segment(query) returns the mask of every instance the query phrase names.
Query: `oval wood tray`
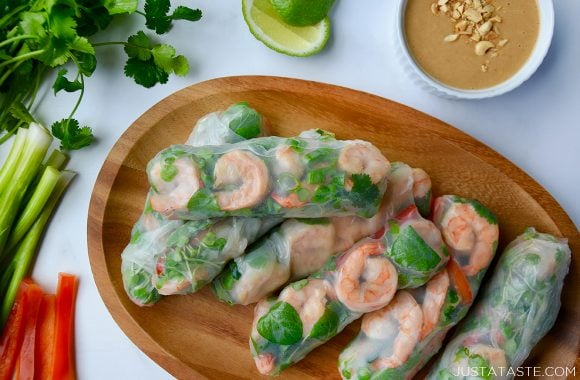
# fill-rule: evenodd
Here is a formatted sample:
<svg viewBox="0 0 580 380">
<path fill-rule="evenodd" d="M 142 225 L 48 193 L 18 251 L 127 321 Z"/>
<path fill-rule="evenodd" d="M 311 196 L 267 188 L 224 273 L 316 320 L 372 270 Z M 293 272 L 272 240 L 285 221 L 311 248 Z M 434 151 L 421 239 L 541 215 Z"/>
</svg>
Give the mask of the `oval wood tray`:
<svg viewBox="0 0 580 380">
<path fill-rule="evenodd" d="M 274 134 L 284 136 L 296 135 L 302 130 L 315 127 L 333 131 L 341 139 L 363 139 L 373 142 L 392 161 L 399 160 L 426 170 L 433 178 L 435 194 L 451 193 L 479 199 L 498 215 L 501 229 L 500 249 L 531 224 L 541 231 L 569 238 L 573 253 L 580 251 L 580 237 L 577 229 L 556 201 L 531 178 L 499 154 L 455 128 L 420 112 L 383 98 L 349 89 L 319 83 L 283 78 L 251 76 L 215 79 L 188 87 L 161 101 L 136 120 L 114 146 L 101 169 L 92 196 L 88 218 L 88 242 L 90 262 L 98 289 L 113 318 L 140 349 L 177 378 L 258 378 L 249 350 L 248 339 L 253 313 L 253 307 L 231 307 L 217 301 L 207 288 L 195 295 L 167 297 L 153 307 L 141 308 L 130 302 L 123 289 L 120 267 L 120 254 L 129 240 L 131 228 L 141 212 L 147 190 L 146 163 L 160 150 L 172 144 L 184 142 L 196 120 L 204 114 L 225 108 L 234 102 L 247 101 L 272 122 Z M 579 259 L 574 257 L 564 290 L 562 306 L 556 326 L 537 346 L 525 365 L 549 366 L 571 366 L 576 359 L 580 337 L 579 325 L 580 301 L 577 287 L 580 270 Z M 356 323 L 330 342 L 311 353 L 306 359 L 284 372 L 280 378 L 297 379 L 321 378 L 328 379 L 340 378 L 336 367 L 338 354 L 359 329 Z"/>
</svg>

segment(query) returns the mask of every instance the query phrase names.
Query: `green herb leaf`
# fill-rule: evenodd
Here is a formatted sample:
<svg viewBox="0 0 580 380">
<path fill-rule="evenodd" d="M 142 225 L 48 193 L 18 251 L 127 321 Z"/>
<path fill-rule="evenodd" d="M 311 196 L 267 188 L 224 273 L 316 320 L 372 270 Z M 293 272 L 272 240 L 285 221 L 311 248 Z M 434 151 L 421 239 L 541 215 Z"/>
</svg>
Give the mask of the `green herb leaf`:
<svg viewBox="0 0 580 380">
<path fill-rule="evenodd" d="M 401 233 L 395 237 L 392 247 L 388 254 L 398 265 L 417 271 L 426 272 L 434 270 L 441 263 L 441 258 L 423 239 L 415 230 L 411 225 L 402 229 Z"/>
<path fill-rule="evenodd" d="M 52 133 L 55 137 L 61 140 L 61 149 L 70 150 L 78 150 L 91 144 L 94 139 L 91 128 L 87 127 L 88 126 L 79 127 L 79 122 L 75 119 L 63 119 L 54 123 L 51 126 Z"/>
<path fill-rule="evenodd" d="M 100 30 L 106 29 L 112 20 L 112 16 L 107 8 L 102 4 L 93 0 L 76 0 L 79 6 L 79 10 L 80 16 L 75 18 L 77 23 L 77 28 L 76 28 L 78 35 L 87 37 L 96 33 Z"/>
<path fill-rule="evenodd" d="M 200 212 L 211 211 L 220 211 L 219 205 L 218 205 L 214 195 L 206 188 L 202 188 L 196 192 L 188 202 L 188 209 L 191 210 Z"/>
<path fill-rule="evenodd" d="M 152 87 L 158 83 L 163 84 L 168 81 L 168 73 L 157 66 L 152 58 L 146 61 L 141 60 L 137 58 L 129 58 L 124 68 L 125 75 L 134 79 L 136 83 L 148 88 Z"/>
<path fill-rule="evenodd" d="M 199 9 L 194 9 L 184 6 L 177 6 L 171 17 L 174 20 L 186 20 L 194 22 L 200 20 L 202 16 L 202 11 Z"/>
<path fill-rule="evenodd" d="M 11 116 L 17 120 L 26 124 L 30 124 L 31 122 L 35 122 L 34 118 L 26 107 L 23 103 L 19 101 L 12 104 L 9 109 Z"/>
<path fill-rule="evenodd" d="M 56 80 L 53 85 L 54 94 L 56 95 L 59 91 L 63 90 L 67 92 L 75 92 L 81 90 L 83 87 L 82 83 L 77 79 L 71 81 L 65 77 L 68 71 L 63 68 L 58 71 Z"/>
<path fill-rule="evenodd" d="M 129 37 L 127 43 L 124 48 L 127 55 L 131 58 L 138 58 L 139 60 L 146 61 L 151 58 L 151 52 L 152 44 L 149 38 L 143 31 L 139 31 L 138 33 Z"/>
<path fill-rule="evenodd" d="M 338 329 L 339 319 L 338 315 L 332 310 L 328 308 L 326 308 L 324 313 L 320 319 L 315 323 L 309 336 L 311 338 L 321 340 L 325 340 L 336 335 Z"/>
<path fill-rule="evenodd" d="M 158 45 L 152 48 L 151 51 L 155 64 L 164 71 L 169 74 L 173 72 L 178 75 L 186 75 L 189 69 L 187 61 L 184 56 L 175 56 L 176 52 L 175 48 L 169 45 L 161 44 L 163 45 Z"/>
<path fill-rule="evenodd" d="M 280 301 L 273 305 L 267 313 L 259 319 L 257 326 L 257 330 L 259 334 L 269 341 L 277 344 L 286 345 L 290 345 L 298 342 L 302 337 L 303 328 L 301 319 L 295 309 L 290 304 Z"/>
<path fill-rule="evenodd" d="M 354 205 L 359 208 L 363 208 L 367 206 L 376 204 L 380 198 L 380 192 L 377 185 L 373 183 L 369 175 L 367 174 L 353 174 L 351 177 L 353 184 L 352 188 L 349 194 L 349 197 Z"/>
<path fill-rule="evenodd" d="M 238 135 L 246 139 L 254 138 L 259 136 L 261 132 L 261 118 L 257 111 L 245 104 L 239 103 L 228 108 L 225 113 L 231 112 L 240 115 L 234 118 L 229 123 L 229 128 Z"/>
<path fill-rule="evenodd" d="M 91 76 L 94 71 L 95 71 L 96 67 L 96 58 L 94 54 L 90 54 L 78 52 L 73 52 L 76 59 L 77 67 L 80 73 L 86 76 Z"/>
<path fill-rule="evenodd" d="M 110 15 L 120 14 L 127 13 L 132 13 L 136 11 L 138 4 L 138 0 L 104 0 L 103 4 L 108 11 Z"/>
<path fill-rule="evenodd" d="M 163 34 L 167 32 L 171 27 L 171 17 L 167 15 L 170 7 L 170 0 L 146 0 L 144 8 L 147 28 L 153 30 L 158 34 Z"/>
</svg>

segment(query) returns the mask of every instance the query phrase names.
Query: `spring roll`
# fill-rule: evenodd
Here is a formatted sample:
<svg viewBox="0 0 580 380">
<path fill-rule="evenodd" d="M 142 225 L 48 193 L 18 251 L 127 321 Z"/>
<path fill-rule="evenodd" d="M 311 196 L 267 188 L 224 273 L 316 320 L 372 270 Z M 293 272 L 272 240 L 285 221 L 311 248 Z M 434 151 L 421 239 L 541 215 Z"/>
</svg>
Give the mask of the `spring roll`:
<svg viewBox="0 0 580 380">
<path fill-rule="evenodd" d="M 187 231 L 191 232 L 190 238 L 195 242 L 194 237 L 204 232 L 200 228 L 204 223 L 194 223 L 189 226 L 184 226 L 184 221 L 178 220 L 169 220 L 151 207 L 149 193 L 144 211 L 132 230 L 130 242 L 122 253 L 122 276 L 125 290 L 131 300 L 140 306 L 151 305 L 158 301 L 162 297 L 152 284 L 153 276 L 159 268 L 157 264 L 158 259 L 166 251 L 168 239 L 175 233 L 172 240 L 183 242 L 179 244 L 172 244 L 173 252 L 179 248 L 197 250 L 195 243 L 192 245 L 184 243 L 189 239 L 183 234 Z M 197 122 L 187 144 L 198 146 L 209 144 L 223 144 L 237 142 L 246 138 L 263 136 L 269 133 L 266 119 L 261 116 L 245 103 L 238 103 L 230 106 L 227 110 L 206 115 Z M 250 243 L 254 240 L 243 240 L 243 244 Z M 259 227 L 255 227 L 250 230 L 264 230 Z M 212 221 L 206 227 L 214 226 Z M 265 222 L 264 227 L 271 223 Z M 230 245 L 234 244 L 233 240 Z"/>
<path fill-rule="evenodd" d="M 153 209 L 171 219 L 205 219 L 209 217 L 239 216 L 254 217 L 272 216 L 308 218 L 355 215 L 371 217 L 377 213 L 383 195 L 386 189 L 390 164 L 377 148 L 367 142 L 357 140 L 347 141 L 319 138 L 315 139 L 303 138 L 262 137 L 226 146 L 195 147 L 176 145 L 161 151 L 148 165 L 148 176 L 152 191 L 151 204 Z"/>
<path fill-rule="evenodd" d="M 295 281 L 306 277 L 321 269 L 325 262 L 333 255 L 346 250 L 353 246 L 356 241 L 373 234 L 382 229 L 386 221 L 414 203 L 430 204 L 431 182 L 428 175 L 420 169 L 412 169 L 408 165 L 396 162 L 392 164 L 388 180 L 389 185 L 380 211 L 373 217 L 368 219 L 354 216 L 317 219 L 290 219 L 264 237 L 250 251 L 231 262 L 226 269 L 214 280 L 212 287 L 217 297 L 224 302 L 246 305 L 257 302 L 289 281 Z"/>
<path fill-rule="evenodd" d="M 394 300 L 384 308 L 365 315 L 363 319 L 360 333 L 341 354 L 339 360 L 339 369 L 343 379 L 411 379 L 429 360 L 440 349 L 447 332 L 463 318 L 472 304 L 486 271 L 494 256 L 499 236 L 499 231 L 496 217 L 478 201 L 454 196 L 444 196 L 435 199 L 433 220 L 440 230 L 449 249 L 451 257 L 445 269 L 430 280 L 425 286 L 407 291 L 403 290 L 398 292 Z"/>
<path fill-rule="evenodd" d="M 514 370 L 523 364 L 532 349 L 554 324 L 561 304 L 560 297 L 565 276 L 568 272 L 571 259 L 571 252 L 566 239 L 562 239 L 546 234 L 536 232 L 534 228 L 528 228 L 524 233 L 507 246 L 499 261 L 491 279 L 484 289 L 481 299 L 461 325 L 428 376 L 429 379 L 512 379 L 515 375 Z"/>
<path fill-rule="evenodd" d="M 323 269 L 307 278 L 291 284 L 284 288 L 278 297 L 262 300 L 256 306 L 250 345 L 258 370 L 264 374 L 276 374 L 285 368 L 302 359 L 305 355 L 343 330 L 346 326 L 366 313 L 382 308 L 390 302 L 398 288 L 414 285 L 421 286 L 421 280 L 429 267 L 432 276 L 444 266 L 447 258 L 442 248 L 442 239 L 436 227 L 430 222 L 420 217 L 416 207 L 412 206 L 414 211 L 405 216 L 398 231 L 385 231 L 389 238 L 374 239 L 366 238 L 357 243 L 349 250 L 338 256 L 331 257 Z M 425 257 L 428 262 L 423 266 L 415 256 Z M 432 261 L 432 254 L 439 255 L 439 263 L 435 265 Z M 412 229 L 417 236 L 409 237 L 406 229 Z M 407 279 L 401 283 L 397 280 L 403 273 Z M 421 277 L 413 276 L 418 269 L 421 268 Z M 403 241 L 406 247 L 401 246 L 399 238 Z M 385 246 L 392 241 L 394 246 Z M 434 237 L 439 235 L 439 242 Z"/>
</svg>

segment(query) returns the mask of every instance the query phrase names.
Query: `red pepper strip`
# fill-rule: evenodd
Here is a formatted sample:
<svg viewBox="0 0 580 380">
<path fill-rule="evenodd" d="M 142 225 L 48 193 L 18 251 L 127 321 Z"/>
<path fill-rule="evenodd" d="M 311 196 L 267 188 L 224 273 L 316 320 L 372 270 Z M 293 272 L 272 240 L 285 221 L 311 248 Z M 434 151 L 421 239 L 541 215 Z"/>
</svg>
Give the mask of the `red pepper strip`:
<svg viewBox="0 0 580 380">
<path fill-rule="evenodd" d="M 75 303 L 78 281 L 76 276 L 64 273 L 59 273 L 59 277 L 56 296 L 56 322 L 54 347 L 53 379 L 62 380 L 72 380 L 76 379 L 75 368 L 74 345 L 74 333 Z"/>
<path fill-rule="evenodd" d="M 418 213 L 418 211 L 416 205 L 412 204 L 403 210 L 397 215 L 393 218 L 395 219 L 399 221 L 400 221 L 408 217 L 414 213 Z"/>
<path fill-rule="evenodd" d="M 473 295 L 468 281 L 464 273 L 454 259 L 450 257 L 447 267 L 448 267 L 448 271 L 456 286 L 460 296 L 465 304 L 471 304 L 473 300 Z"/>
<path fill-rule="evenodd" d="M 26 320 L 26 314 L 28 311 L 28 304 L 27 287 L 30 285 L 24 282 L 20 286 L 13 306 L 2 332 L 0 339 L 0 380 L 7 380 L 11 379 L 22 343 L 24 335 L 24 327 Z"/>
<path fill-rule="evenodd" d="M 34 375 L 35 361 L 36 329 L 38 313 L 43 297 L 43 291 L 41 287 L 34 283 L 30 283 L 27 287 L 28 306 L 25 318 L 24 329 L 24 335 L 19 357 L 18 374 L 15 379 L 22 380 L 33 380 Z"/>
<path fill-rule="evenodd" d="M 35 359 L 34 378 L 39 380 L 54 379 L 52 373 L 53 367 L 54 347 L 55 329 L 56 307 L 55 295 L 49 294 L 45 294 L 42 301 L 39 311 L 36 330 L 36 339 L 37 341 L 35 355 Z"/>
</svg>

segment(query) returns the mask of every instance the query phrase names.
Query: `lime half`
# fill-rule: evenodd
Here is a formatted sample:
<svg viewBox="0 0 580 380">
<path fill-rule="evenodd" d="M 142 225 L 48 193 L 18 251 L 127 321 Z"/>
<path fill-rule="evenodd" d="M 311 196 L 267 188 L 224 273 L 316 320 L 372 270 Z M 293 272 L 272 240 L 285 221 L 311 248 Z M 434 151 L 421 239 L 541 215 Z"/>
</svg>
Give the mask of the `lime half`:
<svg viewBox="0 0 580 380">
<path fill-rule="evenodd" d="M 244 18 L 252 34 L 260 41 L 270 48 L 281 53 L 293 56 L 309 56 L 318 52 L 325 46 L 330 34 L 330 21 L 328 17 L 316 24 L 311 26 L 298 27 L 289 25 L 284 22 L 273 8 L 269 0 L 242 0 L 242 9 Z"/>
<path fill-rule="evenodd" d="M 334 4 L 335 0 L 270 0 L 273 7 L 286 23 L 295 26 L 307 26 L 316 24 L 325 18 Z"/>
</svg>

